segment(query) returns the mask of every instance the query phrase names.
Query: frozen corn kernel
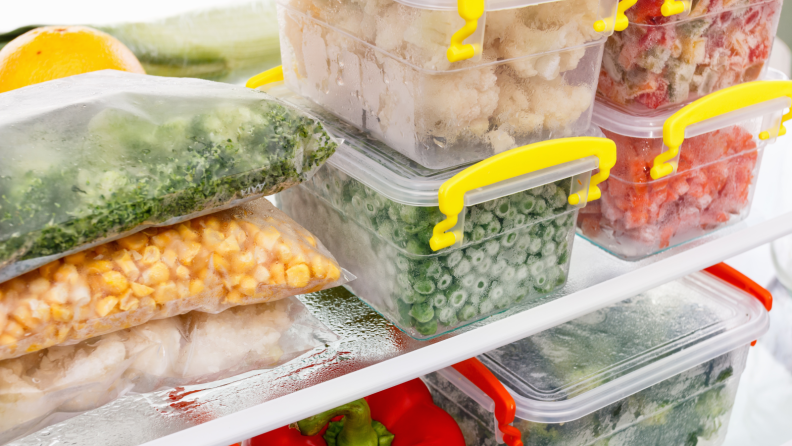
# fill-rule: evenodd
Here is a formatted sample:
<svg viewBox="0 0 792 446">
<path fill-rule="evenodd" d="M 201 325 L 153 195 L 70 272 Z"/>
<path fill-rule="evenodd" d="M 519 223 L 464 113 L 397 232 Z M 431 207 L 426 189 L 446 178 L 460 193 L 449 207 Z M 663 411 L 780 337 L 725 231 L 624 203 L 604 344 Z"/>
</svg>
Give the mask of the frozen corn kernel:
<svg viewBox="0 0 792 446">
<path fill-rule="evenodd" d="M 253 276 L 258 282 L 263 283 L 268 283 L 270 276 L 270 272 L 266 267 L 262 265 L 258 265 L 253 272 Z"/>
<path fill-rule="evenodd" d="M 76 280 L 79 276 L 77 270 L 75 266 L 70 264 L 64 264 L 59 267 L 54 276 L 55 281 L 66 283 L 71 283 Z"/>
<path fill-rule="evenodd" d="M 189 290 L 190 294 L 194 296 L 198 294 L 203 291 L 205 287 L 204 283 L 200 280 L 196 279 L 190 281 Z"/>
<path fill-rule="evenodd" d="M 256 235 L 260 232 L 260 229 L 255 225 L 247 221 L 240 221 L 239 224 L 241 228 L 245 231 L 249 239 L 254 240 Z"/>
<path fill-rule="evenodd" d="M 255 244 L 267 250 L 268 251 L 272 251 L 274 246 L 278 242 L 281 237 L 281 233 L 274 228 L 270 227 L 266 227 L 259 232 L 255 237 Z"/>
<path fill-rule="evenodd" d="M 2 311 L 0 311 L 0 333 L 3 333 L 4 329 L 8 322 L 8 317 L 6 313 Z"/>
<path fill-rule="evenodd" d="M 289 286 L 296 288 L 301 288 L 307 286 L 310 280 L 310 272 L 308 266 L 304 264 L 300 264 L 290 267 L 286 272 L 287 282 Z"/>
<path fill-rule="evenodd" d="M 239 284 L 243 276 L 243 274 L 229 274 L 231 275 L 227 275 L 224 279 L 224 285 L 225 285 L 227 289 L 231 289 Z"/>
<path fill-rule="evenodd" d="M 38 270 L 41 276 L 42 277 L 48 280 L 52 280 L 56 271 L 57 271 L 60 266 L 60 262 L 61 261 L 57 260 L 40 267 Z"/>
<path fill-rule="evenodd" d="M 155 302 L 160 305 L 177 299 L 179 297 L 177 288 L 174 282 L 171 281 L 160 285 L 155 288 L 154 297 Z"/>
<path fill-rule="evenodd" d="M 225 236 L 220 232 L 214 229 L 210 228 L 203 229 L 203 235 L 202 240 L 204 247 L 211 251 L 214 251 L 225 240 Z"/>
<path fill-rule="evenodd" d="M 24 335 L 24 328 L 21 324 L 14 320 L 9 320 L 6 325 L 4 333 L 14 337 L 16 339 L 21 339 Z"/>
<path fill-rule="evenodd" d="M 29 283 L 28 288 L 29 292 L 34 295 L 39 295 L 49 290 L 51 285 L 50 281 L 42 277 L 38 277 L 40 278 L 35 279 Z"/>
<path fill-rule="evenodd" d="M 41 320 L 37 318 L 34 318 L 29 303 L 25 301 L 19 303 L 15 309 L 10 314 L 11 318 L 23 327 L 30 329 L 34 329 L 40 325 Z M 6 330 L 8 330 L 7 326 Z"/>
<path fill-rule="evenodd" d="M 154 299 L 150 297 L 144 297 L 140 299 L 140 309 L 145 310 L 149 312 L 152 312 L 156 310 L 156 303 Z"/>
<path fill-rule="evenodd" d="M 144 250 L 142 256 L 141 262 L 145 265 L 151 265 L 159 261 L 161 256 L 161 250 L 156 246 L 147 246 Z"/>
<path fill-rule="evenodd" d="M 189 241 L 182 245 L 178 253 L 178 258 L 181 263 L 189 266 L 193 260 L 200 251 L 202 247 L 200 243 L 193 241 Z"/>
<path fill-rule="evenodd" d="M 238 305 L 243 303 L 243 296 L 240 292 L 236 290 L 232 290 L 226 294 L 225 301 L 225 302 L 233 304 Z"/>
<path fill-rule="evenodd" d="M 226 231 L 228 237 L 232 237 L 236 240 L 239 245 L 243 245 L 247 239 L 247 234 L 235 220 L 231 220 L 228 224 Z"/>
<path fill-rule="evenodd" d="M 157 285 L 166 281 L 170 278 L 170 271 L 167 265 L 161 262 L 158 262 L 153 265 L 142 273 L 142 280 L 143 284 L 150 286 Z"/>
<path fill-rule="evenodd" d="M 239 273 L 245 273 L 251 270 L 255 266 L 255 262 L 254 258 L 253 253 L 249 252 L 237 253 L 231 256 L 231 261 L 233 270 Z"/>
<path fill-rule="evenodd" d="M 131 289 L 132 293 L 137 297 L 142 297 L 147 296 L 153 293 L 154 289 L 145 285 L 137 283 L 131 283 Z"/>
<path fill-rule="evenodd" d="M 163 250 L 168 246 L 180 238 L 177 231 L 171 230 L 166 230 L 152 237 L 152 243 L 159 248 Z"/>
<path fill-rule="evenodd" d="M 185 279 L 189 279 L 190 275 L 190 270 L 186 267 L 182 265 L 179 265 L 176 269 L 176 277 L 183 280 Z"/>
<path fill-rule="evenodd" d="M 286 243 L 281 242 L 274 247 L 274 252 L 278 259 L 286 265 L 293 256 L 292 250 Z"/>
<path fill-rule="evenodd" d="M 221 224 L 218 218 L 214 216 L 210 216 L 204 220 L 204 227 L 212 229 L 216 231 L 220 230 L 221 226 Z"/>
<path fill-rule="evenodd" d="M 212 254 L 212 264 L 214 269 L 219 272 L 224 274 L 230 272 L 230 266 L 228 261 L 220 255 L 216 254 Z"/>
<path fill-rule="evenodd" d="M 56 303 L 51 306 L 52 315 L 53 319 L 59 322 L 68 322 L 72 320 L 74 316 L 74 311 L 70 306 L 58 304 Z"/>
<path fill-rule="evenodd" d="M 5 346 L 9 346 L 13 345 L 17 342 L 17 338 L 16 338 L 11 335 L 7 334 L 3 334 L 1 335 L 0 336 L 0 345 Z"/>
<path fill-rule="evenodd" d="M 82 281 L 81 281 L 76 284 L 72 285 L 71 289 L 68 295 L 68 300 L 71 304 L 76 305 L 84 305 L 90 302 L 91 296 L 91 291 L 88 285 Z"/>
<path fill-rule="evenodd" d="M 328 268 L 328 261 L 323 256 L 319 255 L 315 255 L 311 261 L 311 269 L 314 276 L 318 278 L 325 278 L 327 274 Z"/>
<path fill-rule="evenodd" d="M 138 308 L 140 303 L 138 298 L 131 293 L 128 293 L 120 299 L 119 304 L 119 308 L 123 311 L 133 311 Z"/>
<path fill-rule="evenodd" d="M 180 299 L 182 299 L 186 298 L 190 296 L 189 285 L 189 281 L 183 280 L 176 284 L 177 288 L 177 292 Z"/>
<path fill-rule="evenodd" d="M 118 245 L 125 249 L 138 251 L 143 249 L 147 245 L 149 240 L 147 236 L 141 232 L 129 236 L 121 239 L 117 241 Z"/>
<path fill-rule="evenodd" d="M 252 296 L 256 293 L 256 289 L 259 282 L 253 277 L 246 275 L 241 278 L 239 285 L 239 289 L 241 293 L 247 296 Z"/>
<path fill-rule="evenodd" d="M 48 323 L 51 318 L 51 309 L 49 305 L 39 300 L 35 299 L 29 301 L 32 311 L 32 316 L 37 319 L 42 323 Z"/>
<path fill-rule="evenodd" d="M 190 263 L 184 263 L 190 266 L 194 270 L 200 270 L 206 268 L 208 265 L 212 252 L 202 247 Z"/>
<path fill-rule="evenodd" d="M 288 269 L 289 268 L 301 264 L 307 264 L 308 262 L 307 258 L 303 252 L 295 252 L 291 257 L 286 264 Z"/>
<path fill-rule="evenodd" d="M 340 277 L 340 270 L 332 263 L 328 263 L 328 273 L 326 277 L 328 279 L 332 281 L 337 281 Z"/>
<path fill-rule="evenodd" d="M 101 274 L 105 272 L 109 271 L 113 269 L 113 263 L 108 260 L 95 260 L 88 262 L 86 269 L 86 274 Z"/>
<path fill-rule="evenodd" d="M 66 303 L 69 296 L 69 288 L 67 284 L 58 283 L 53 286 L 46 292 L 42 295 L 42 299 L 51 304 L 62 304 Z"/>
<path fill-rule="evenodd" d="M 105 289 L 108 293 L 113 294 L 120 294 L 127 290 L 129 286 L 129 282 L 124 275 L 116 271 L 109 271 L 101 275 L 103 280 Z"/>
<path fill-rule="evenodd" d="M 21 278 L 17 278 L 13 279 L 6 283 L 7 288 L 14 291 L 18 293 L 25 293 L 27 290 L 27 282 Z"/>
<path fill-rule="evenodd" d="M 269 271 L 270 273 L 270 284 L 277 285 L 285 283 L 286 279 L 285 278 L 285 268 L 283 264 L 279 262 L 274 262 L 270 267 Z"/>
<path fill-rule="evenodd" d="M 306 240 L 311 246 L 315 248 L 317 247 L 317 243 L 315 237 L 309 234 L 302 234 Z"/>
<path fill-rule="evenodd" d="M 69 255 L 64 258 L 64 262 L 68 264 L 77 265 L 84 263 L 86 258 L 86 253 L 84 252 L 81 252 Z"/>
<path fill-rule="evenodd" d="M 104 317 L 108 315 L 114 307 L 118 304 L 119 300 L 116 296 L 108 296 L 96 302 L 96 312 L 100 317 Z"/>
<path fill-rule="evenodd" d="M 189 225 L 183 223 L 177 226 L 177 231 L 182 239 L 189 242 L 191 241 L 193 242 L 199 239 L 199 234 L 188 226 Z"/>
<path fill-rule="evenodd" d="M 217 253 L 225 257 L 232 253 L 236 253 L 240 251 L 240 247 L 236 239 L 232 237 L 227 237 L 215 250 Z"/>
<path fill-rule="evenodd" d="M 174 249 L 166 249 L 163 254 L 162 257 L 162 262 L 164 263 L 171 268 L 175 266 L 177 257 L 178 257 Z"/>
</svg>

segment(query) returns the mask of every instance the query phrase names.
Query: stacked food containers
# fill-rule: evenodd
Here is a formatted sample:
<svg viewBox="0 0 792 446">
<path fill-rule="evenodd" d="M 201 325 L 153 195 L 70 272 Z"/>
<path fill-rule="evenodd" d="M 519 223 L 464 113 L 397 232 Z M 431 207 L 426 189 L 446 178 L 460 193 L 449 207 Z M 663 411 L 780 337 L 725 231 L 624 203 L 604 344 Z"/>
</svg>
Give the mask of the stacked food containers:
<svg viewBox="0 0 792 446">
<path fill-rule="evenodd" d="M 607 35 L 626 26 L 626 17 L 616 20 L 616 0 L 567 0 L 552 2 L 532 0 L 374 0 L 365 1 L 279 0 L 278 8 L 284 77 L 289 87 L 424 166 L 437 169 L 474 162 L 515 147 L 543 140 L 577 135 L 588 129 L 603 49 Z"/>
<path fill-rule="evenodd" d="M 597 187 L 615 161 L 615 146 L 605 138 L 583 137 L 549 141 L 511 150 L 469 167 L 435 170 L 422 167 L 352 127 L 347 126 L 325 113 L 324 124 L 346 139 L 326 165 L 304 186 L 291 189 L 279 195 L 282 209 L 322 239 L 340 262 L 358 278 L 347 286 L 371 306 L 413 337 L 427 339 L 519 304 L 530 305 L 563 285 L 567 280 L 577 212 L 600 193 Z M 273 87 L 267 92 L 295 104 L 301 99 L 283 87 Z M 591 172 L 599 167 L 600 173 L 592 177 Z"/>
<path fill-rule="evenodd" d="M 721 264 L 709 269 L 725 280 L 704 272 L 694 274 L 480 356 L 480 361 L 504 384 L 506 392 L 492 391 L 500 385 L 486 382 L 488 373 L 470 373 L 469 368 L 455 366 L 425 377 L 439 405 L 457 419 L 470 445 L 493 445 L 498 442 L 500 429 L 522 440 L 525 445 L 563 444 L 570 446 L 595 444 L 664 445 L 722 444 L 740 377 L 745 366 L 749 344 L 768 329 L 772 297 L 768 292 L 727 266 Z M 501 403 L 512 398 L 517 407 L 513 427 L 509 426 L 508 412 Z M 493 426 L 493 411 L 498 414 Z"/>
<path fill-rule="evenodd" d="M 631 115 L 608 103 L 597 101 L 593 121 L 618 147 L 617 163 L 609 179 L 602 187 L 603 199 L 584 210 L 578 220 L 579 234 L 611 253 L 625 259 L 638 259 L 709 233 L 726 225 L 742 220 L 749 212 L 764 147 L 785 131 L 782 122 L 791 116 L 783 114 L 792 101 L 792 84 L 788 81 L 760 81 L 733 86 L 702 98 L 675 112 L 669 111 L 652 117 Z"/>
</svg>

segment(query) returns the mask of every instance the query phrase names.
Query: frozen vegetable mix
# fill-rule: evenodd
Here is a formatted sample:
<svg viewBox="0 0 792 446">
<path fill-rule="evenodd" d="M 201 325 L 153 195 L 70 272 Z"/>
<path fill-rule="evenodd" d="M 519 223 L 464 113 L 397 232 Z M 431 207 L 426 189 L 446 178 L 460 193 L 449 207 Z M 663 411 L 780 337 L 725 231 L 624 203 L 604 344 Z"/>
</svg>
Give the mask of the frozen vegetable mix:
<svg viewBox="0 0 792 446">
<path fill-rule="evenodd" d="M 295 297 L 272 302 L 232 308 L 217 314 L 195 312 L 155 321 L 68 346 L 57 346 L 0 362 L 0 442 L 10 441 L 71 416 L 102 406 L 129 392 L 148 392 L 167 387 L 191 385 L 228 378 L 255 369 L 268 369 L 283 364 L 309 350 L 334 340 L 336 336 L 314 318 Z"/>
<path fill-rule="evenodd" d="M 284 76 L 290 88 L 311 99 L 359 128 L 366 130 L 398 151 L 427 167 L 442 168 L 477 161 L 512 148 L 546 139 L 570 136 L 587 129 L 604 37 L 592 28 L 602 6 L 598 0 L 567 0 L 487 12 L 481 61 L 449 62 L 446 54 L 451 36 L 464 24 L 454 6 L 445 10 L 422 9 L 391 0 L 379 0 L 327 2 L 323 0 L 280 0 L 279 18 Z"/>
<path fill-rule="evenodd" d="M 599 95 L 634 112 L 645 113 L 690 101 L 720 89 L 744 82 L 757 80 L 763 72 L 771 50 L 782 4 L 781 0 L 747 0 L 735 2 L 705 1 L 694 2 L 689 16 L 677 16 L 663 17 L 660 10 L 664 0 L 639 0 L 636 5 L 626 11 L 631 23 L 626 30 L 614 33 L 606 44 L 597 90 Z"/>
<path fill-rule="evenodd" d="M 265 94 L 240 87 L 192 79 L 172 79 L 103 70 L 15 90 L 0 97 L 0 150 L 5 158 L 0 165 L 0 282 L 61 257 L 121 237 L 150 226 L 171 224 L 205 213 L 233 206 L 250 199 L 271 194 L 304 181 L 334 152 L 336 144 L 316 120 Z"/>
<path fill-rule="evenodd" d="M 11 358 L 58 344 L 70 344 L 92 337 L 194 310 L 215 313 L 230 307 L 272 301 L 341 284 L 346 278 L 333 258 L 315 238 L 275 208 L 264 198 L 232 209 L 171 226 L 150 228 L 121 239 L 55 261 L 0 285 L 0 358 Z"/>
</svg>

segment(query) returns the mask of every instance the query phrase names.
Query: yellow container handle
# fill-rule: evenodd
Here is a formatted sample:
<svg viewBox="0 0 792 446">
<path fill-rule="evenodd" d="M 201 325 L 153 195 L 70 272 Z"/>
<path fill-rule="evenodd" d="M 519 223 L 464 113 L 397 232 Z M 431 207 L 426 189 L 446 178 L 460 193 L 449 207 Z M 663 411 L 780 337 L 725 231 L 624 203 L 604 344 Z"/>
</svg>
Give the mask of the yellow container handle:
<svg viewBox="0 0 792 446">
<path fill-rule="evenodd" d="M 650 173 L 651 177 L 656 180 L 669 175 L 675 171 L 673 164 L 668 162 L 677 157 L 685 136 L 685 129 L 690 125 L 704 121 L 742 108 L 785 96 L 792 98 L 792 81 L 755 81 L 726 88 L 706 96 L 697 100 L 675 113 L 665 121 L 663 128 L 663 137 L 664 143 L 668 150 L 656 156 Z M 782 123 L 792 118 L 792 110 L 782 117 L 778 136 L 787 133 Z M 763 140 L 768 139 L 770 135 L 768 131 L 762 131 L 758 137 Z"/>
<path fill-rule="evenodd" d="M 625 14 L 627 10 L 636 4 L 638 0 L 621 0 L 618 4 L 615 22 L 613 29 L 616 31 L 622 31 L 628 27 L 629 21 Z M 599 20 L 594 23 L 594 30 L 598 32 L 604 32 L 608 28 L 606 20 Z"/>
<path fill-rule="evenodd" d="M 263 85 L 284 80 L 282 65 L 278 66 L 258 74 L 252 77 L 247 81 L 245 86 L 248 88 L 255 89 Z"/>
<path fill-rule="evenodd" d="M 690 8 L 691 4 L 691 0 L 665 0 L 661 8 L 661 13 L 664 17 L 668 17 L 674 15 L 681 14 Z"/>
<path fill-rule="evenodd" d="M 452 35 L 449 47 L 447 51 L 447 57 L 450 62 L 455 62 L 472 58 L 476 52 L 476 48 L 471 44 L 463 44 L 462 42 L 473 34 L 477 29 L 477 25 L 479 18 L 483 15 L 485 8 L 484 0 L 458 0 L 458 11 L 460 16 L 465 20 L 466 24 Z"/>
<path fill-rule="evenodd" d="M 446 232 L 457 225 L 458 216 L 464 209 L 464 197 L 467 192 L 486 186 L 494 184 L 532 172 L 595 155 L 599 160 L 599 173 L 591 177 L 588 193 L 588 202 L 601 198 L 601 192 L 597 185 L 607 179 L 616 161 L 616 145 L 611 139 L 595 137 L 573 137 L 546 141 L 515 148 L 491 157 L 465 169 L 443 183 L 438 192 L 439 206 L 440 210 L 447 218 L 435 225 L 430 242 L 431 250 L 436 251 L 455 244 L 455 234 Z M 582 198 L 576 193 L 569 196 L 569 203 L 573 205 L 579 204 Z"/>
</svg>

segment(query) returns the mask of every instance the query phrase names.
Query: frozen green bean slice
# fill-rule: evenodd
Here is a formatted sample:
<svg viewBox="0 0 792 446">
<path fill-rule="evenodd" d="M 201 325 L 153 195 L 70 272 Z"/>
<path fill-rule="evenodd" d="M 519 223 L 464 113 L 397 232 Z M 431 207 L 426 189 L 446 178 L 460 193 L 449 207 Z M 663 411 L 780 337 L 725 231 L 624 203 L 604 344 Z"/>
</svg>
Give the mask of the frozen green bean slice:
<svg viewBox="0 0 792 446">
<path fill-rule="evenodd" d="M 448 301 L 447 297 L 443 294 L 436 294 L 432 299 L 432 305 L 437 309 L 446 307 L 448 303 Z"/>
<path fill-rule="evenodd" d="M 436 288 L 433 281 L 426 279 L 417 281 L 413 286 L 413 289 L 420 294 L 425 295 L 433 294 Z"/>
<path fill-rule="evenodd" d="M 430 302 L 420 302 L 422 303 L 413 304 L 410 310 L 409 314 L 419 322 L 428 322 L 434 318 L 434 308 Z"/>
<path fill-rule="evenodd" d="M 449 305 L 455 309 L 459 309 L 467 302 L 469 294 L 467 290 L 463 289 L 458 289 L 450 293 L 449 300 Z"/>
<path fill-rule="evenodd" d="M 468 248 L 465 253 L 468 259 L 470 259 L 471 265 L 475 267 L 479 265 L 484 259 L 486 257 L 484 251 L 474 248 Z"/>
<path fill-rule="evenodd" d="M 437 316 L 438 320 L 442 323 L 447 326 L 452 327 L 458 324 L 459 322 L 457 318 L 456 311 L 453 307 L 445 307 L 438 311 Z"/>
<path fill-rule="evenodd" d="M 416 330 L 421 334 L 425 336 L 429 336 L 435 334 L 437 331 L 437 320 L 431 319 L 430 321 L 423 323 L 419 322 L 415 324 Z"/>
<path fill-rule="evenodd" d="M 457 314 L 460 321 L 466 321 L 471 319 L 477 316 L 478 312 L 477 308 L 471 304 L 466 304 Z"/>
<path fill-rule="evenodd" d="M 448 288 L 453 282 L 453 278 L 449 273 L 445 272 L 444 272 L 442 276 L 437 280 L 436 285 L 439 290 L 444 290 Z"/>
<path fill-rule="evenodd" d="M 497 255 L 500 249 L 500 245 L 498 241 L 496 240 L 490 240 L 484 244 L 484 249 L 488 256 L 493 257 Z"/>
<path fill-rule="evenodd" d="M 479 305 L 479 314 L 483 316 L 492 313 L 495 309 L 495 305 L 493 301 L 489 299 L 487 299 L 482 301 Z"/>
<path fill-rule="evenodd" d="M 500 198 L 494 201 L 497 201 L 493 210 L 494 214 L 501 219 L 507 216 L 511 208 L 511 204 L 508 198 Z"/>
<path fill-rule="evenodd" d="M 453 252 L 446 257 L 446 264 L 449 268 L 453 268 L 459 264 L 462 259 L 463 261 L 464 255 L 461 249 Z"/>
</svg>

